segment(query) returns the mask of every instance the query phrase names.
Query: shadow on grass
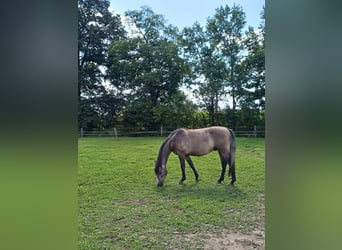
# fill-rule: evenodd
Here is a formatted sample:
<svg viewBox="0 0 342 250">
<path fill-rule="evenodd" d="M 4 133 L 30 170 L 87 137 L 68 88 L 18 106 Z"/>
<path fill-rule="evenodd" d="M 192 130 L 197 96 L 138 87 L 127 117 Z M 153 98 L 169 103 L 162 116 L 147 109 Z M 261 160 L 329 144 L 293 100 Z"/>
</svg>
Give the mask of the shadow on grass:
<svg viewBox="0 0 342 250">
<path fill-rule="evenodd" d="M 228 200 L 241 200 L 247 198 L 247 194 L 237 186 L 233 186 L 222 184 L 218 184 L 210 186 L 202 186 L 196 183 L 194 184 L 189 184 L 175 185 L 173 186 L 169 185 L 165 185 L 162 187 L 156 187 L 155 189 L 158 194 L 166 198 L 171 197 L 185 198 L 203 199 L 216 201 L 219 200 L 224 202 Z"/>
</svg>

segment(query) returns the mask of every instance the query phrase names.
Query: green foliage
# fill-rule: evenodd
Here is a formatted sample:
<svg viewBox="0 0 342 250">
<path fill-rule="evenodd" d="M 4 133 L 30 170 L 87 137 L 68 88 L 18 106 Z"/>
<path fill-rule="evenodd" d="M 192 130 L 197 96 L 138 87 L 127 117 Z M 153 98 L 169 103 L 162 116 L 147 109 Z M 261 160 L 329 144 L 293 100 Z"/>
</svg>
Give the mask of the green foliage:
<svg viewBox="0 0 342 250">
<path fill-rule="evenodd" d="M 158 105 L 153 108 L 154 117 L 156 124 L 160 124 L 162 126 L 166 129 L 171 130 L 178 127 L 189 127 L 193 119 L 194 113 L 196 112 L 196 108 L 194 104 L 186 98 L 182 92 L 179 92 L 173 96 L 172 99 L 167 102 L 166 105 Z"/>
<path fill-rule="evenodd" d="M 263 228 L 264 212 L 263 208 L 265 187 L 264 144 L 264 139 L 255 139 L 237 138 L 237 145 L 236 165 L 237 177 L 236 187 L 229 187 L 228 175 L 224 184 L 216 184 L 221 169 L 218 154 L 214 152 L 206 156 L 192 158 L 200 176 L 200 181 L 196 184 L 191 169 L 186 167 L 187 179 L 182 186 L 177 183 L 181 176 L 178 158 L 172 154 L 168 162 L 168 169 L 169 173 L 162 188 L 157 188 L 154 171 L 154 161 L 164 138 L 89 138 L 79 140 L 78 202 L 79 206 L 79 249 L 146 249 L 203 248 L 204 243 L 201 234 L 210 232 L 215 233 L 221 229 L 226 228 L 242 233 L 248 233 L 257 228 Z M 188 234 L 193 234 L 192 238 L 187 238 Z"/>
<path fill-rule="evenodd" d="M 132 38 L 121 41 L 114 42 L 111 46 L 109 51 L 108 70 L 107 76 L 114 88 L 118 89 L 126 98 L 124 117 L 125 124 L 130 124 L 130 126 L 139 126 L 143 128 L 152 129 L 168 123 L 172 122 L 172 119 L 164 120 L 168 113 L 175 113 L 180 107 L 176 102 L 182 98 L 179 88 L 183 78 L 188 71 L 184 61 L 178 54 L 178 46 L 173 41 L 172 37 L 173 31 L 170 26 L 166 27 L 163 16 L 155 14 L 152 10 L 143 6 L 141 11 L 129 11 L 125 13 L 130 19 L 136 30 L 136 34 Z M 185 104 L 185 101 L 181 100 L 180 104 Z"/>
<path fill-rule="evenodd" d="M 95 90 L 101 87 L 101 81 L 99 79 L 103 76 L 98 66 L 104 66 L 108 49 L 108 44 L 115 40 L 118 40 L 124 37 L 125 33 L 119 17 L 114 15 L 108 10 L 109 6 L 109 1 L 105 0 L 78 0 L 78 65 L 79 81 L 78 85 L 79 91 L 79 97 L 83 94 L 88 94 L 93 95 Z"/>
<path fill-rule="evenodd" d="M 83 126 L 89 123 L 89 119 L 96 123 L 101 123 L 97 117 L 102 116 L 108 113 L 116 113 L 115 110 L 100 112 L 104 106 L 113 107 L 112 103 L 115 96 L 112 92 L 105 89 L 102 83 L 104 78 L 103 70 L 100 68 L 105 66 L 108 52 L 108 46 L 112 41 L 121 39 L 125 37 L 125 31 L 120 21 L 120 17 L 111 13 L 108 9 L 109 5 L 109 1 L 105 0 L 79 0 L 78 3 L 78 87 L 79 109 L 79 126 Z"/>
<path fill-rule="evenodd" d="M 233 111 L 237 107 L 235 107 L 238 97 L 236 92 L 239 87 L 236 79 L 237 75 L 236 68 L 239 64 L 240 59 L 242 55 L 241 54 L 244 48 L 241 42 L 244 27 L 246 22 L 246 18 L 245 14 L 240 6 L 235 5 L 231 8 L 226 5 L 225 7 L 221 7 L 217 9 L 213 17 L 208 20 L 207 29 L 209 38 L 214 47 L 216 48 L 217 52 L 226 64 L 227 75 L 225 80 L 228 87 L 228 91 L 231 95 L 233 100 Z"/>
<path fill-rule="evenodd" d="M 233 101 L 233 110 L 236 111 L 236 106 L 239 96 L 238 90 L 242 88 L 237 79 L 241 72 L 238 69 L 242 52 L 244 48 L 242 41 L 242 33 L 246 20 L 245 14 L 241 7 L 235 5 L 231 8 L 228 6 L 217 8 L 213 17 L 209 18 L 206 27 L 202 28 L 197 22 L 191 28 L 185 28 L 182 33 L 182 37 L 180 42 L 184 48 L 182 53 L 189 61 L 193 71 L 193 84 L 197 85 L 198 89 L 197 93 L 210 116 L 210 125 L 218 125 L 219 101 L 224 99 L 226 94 L 229 93 Z"/>
<path fill-rule="evenodd" d="M 208 18 L 206 26 L 202 27 L 196 22 L 193 26 L 184 28 L 181 32 L 174 26 L 168 25 L 163 15 L 154 13 L 151 8 L 144 6 L 137 10 L 130 10 L 125 13 L 128 26 L 122 26 L 120 17 L 108 11 L 109 1 L 105 0 L 78 0 L 79 12 L 79 58 L 78 62 L 79 126 L 87 130 L 117 127 L 127 127 L 142 130 L 156 130 L 162 126 L 167 129 L 173 129 L 177 127 L 203 127 L 213 125 L 224 125 L 236 129 L 240 126 L 254 126 L 264 122 L 262 114 L 265 107 L 265 73 L 264 44 L 265 27 L 263 18 L 258 31 L 254 31 L 251 27 L 244 33 L 242 33 L 247 20 L 245 14 L 240 6 L 222 6 L 216 9 L 212 17 Z M 190 87 L 197 98 L 197 104 L 187 98 L 181 88 Z M 232 106 L 228 107 L 229 113 L 221 109 L 219 103 L 232 101 Z"/>
<path fill-rule="evenodd" d="M 264 25 L 260 25 L 261 30 L 259 33 L 255 32 L 253 28 L 250 27 L 246 33 L 245 43 L 248 54 L 242 62 L 243 72 L 244 77 L 241 82 L 242 82 L 243 89 L 241 91 L 241 106 L 250 108 L 255 109 L 265 109 L 265 45 L 264 36 L 265 34 Z"/>
</svg>

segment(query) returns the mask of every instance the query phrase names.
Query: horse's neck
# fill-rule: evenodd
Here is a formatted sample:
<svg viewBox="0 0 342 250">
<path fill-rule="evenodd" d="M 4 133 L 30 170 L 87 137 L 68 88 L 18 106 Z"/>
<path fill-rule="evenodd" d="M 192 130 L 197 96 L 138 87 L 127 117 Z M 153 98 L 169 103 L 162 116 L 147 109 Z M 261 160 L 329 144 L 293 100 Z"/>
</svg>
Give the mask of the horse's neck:
<svg viewBox="0 0 342 250">
<path fill-rule="evenodd" d="M 166 167 L 167 162 L 170 154 L 171 152 L 169 145 L 170 141 L 167 141 L 163 148 L 161 152 L 161 165 Z"/>
</svg>

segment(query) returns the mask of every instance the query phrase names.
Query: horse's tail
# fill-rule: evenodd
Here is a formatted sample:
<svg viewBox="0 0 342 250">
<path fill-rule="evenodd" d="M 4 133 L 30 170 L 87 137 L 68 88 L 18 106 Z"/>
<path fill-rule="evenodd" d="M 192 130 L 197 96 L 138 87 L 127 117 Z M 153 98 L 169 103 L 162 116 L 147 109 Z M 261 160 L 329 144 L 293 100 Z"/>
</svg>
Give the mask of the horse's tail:
<svg viewBox="0 0 342 250">
<path fill-rule="evenodd" d="M 236 145 L 235 134 L 232 130 L 228 128 L 228 129 L 230 133 L 230 145 L 229 162 L 229 170 L 228 174 L 230 177 L 233 173 L 234 179 L 235 177 L 235 157 Z"/>
</svg>

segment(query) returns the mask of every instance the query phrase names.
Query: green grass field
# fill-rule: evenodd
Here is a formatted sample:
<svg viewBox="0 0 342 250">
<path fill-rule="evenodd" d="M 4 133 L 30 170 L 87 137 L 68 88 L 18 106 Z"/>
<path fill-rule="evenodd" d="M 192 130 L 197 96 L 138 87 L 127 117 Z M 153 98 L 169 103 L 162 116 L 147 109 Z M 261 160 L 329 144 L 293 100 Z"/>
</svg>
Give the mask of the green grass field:
<svg viewBox="0 0 342 250">
<path fill-rule="evenodd" d="M 241 234 L 250 234 L 256 230 L 264 230 L 264 203 L 265 177 L 264 154 L 265 150 L 264 139 L 254 138 L 237 138 L 236 167 L 237 180 L 234 187 L 229 186 L 230 178 L 226 173 L 224 184 L 215 184 L 220 174 L 221 169 L 219 157 L 217 152 L 213 152 L 206 156 L 198 157 L 192 157 L 194 164 L 199 173 L 200 182 L 196 183 L 190 167 L 186 167 L 187 180 L 181 185 L 177 184 L 182 175 L 177 155 L 171 154 L 167 165 L 168 175 L 162 188 L 157 188 L 154 170 L 154 163 L 160 146 L 165 138 L 151 137 L 145 138 L 80 138 L 78 144 L 78 157 L 79 235 L 79 249 L 187 249 L 202 248 L 206 243 L 206 235 L 220 235 L 224 230 Z"/>
</svg>

